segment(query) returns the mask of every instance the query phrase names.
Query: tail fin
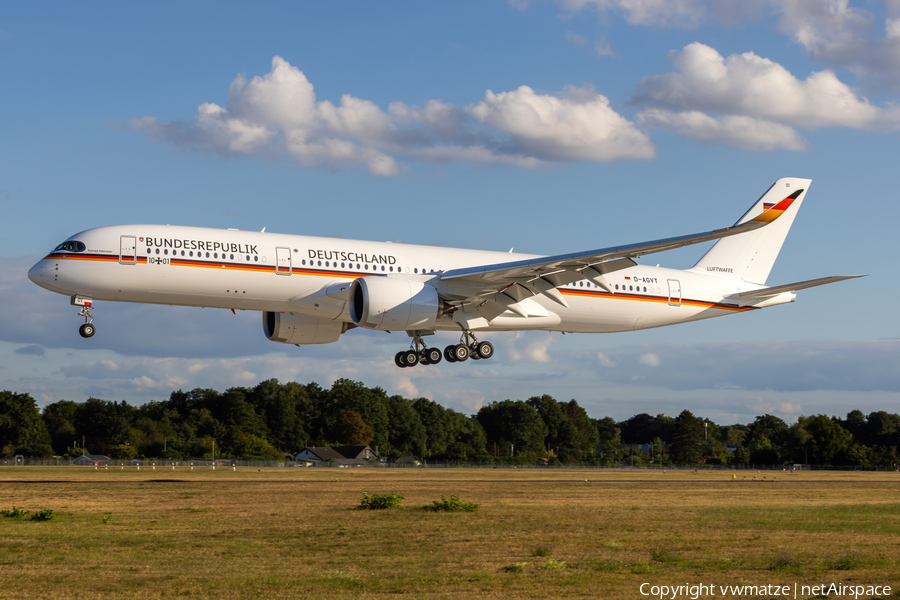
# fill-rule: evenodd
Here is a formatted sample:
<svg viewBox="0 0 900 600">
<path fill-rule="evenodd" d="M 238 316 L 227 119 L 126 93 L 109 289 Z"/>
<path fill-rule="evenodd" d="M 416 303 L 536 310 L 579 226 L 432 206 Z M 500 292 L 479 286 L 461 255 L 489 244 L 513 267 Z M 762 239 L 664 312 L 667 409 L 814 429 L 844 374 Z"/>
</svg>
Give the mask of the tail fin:
<svg viewBox="0 0 900 600">
<path fill-rule="evenodd" d="M 692 270 L 707 273 L 714 273 L 725 277 L 741 279 L 747 282 L 764 285 L 811 182 L 809 179 L 783 178 L 776 181 L 767 191 L 734 225 L 752 221 L 766 221 L 768 225 L 756 230 L 721 239 L 702 257 Z"/>
</svg>

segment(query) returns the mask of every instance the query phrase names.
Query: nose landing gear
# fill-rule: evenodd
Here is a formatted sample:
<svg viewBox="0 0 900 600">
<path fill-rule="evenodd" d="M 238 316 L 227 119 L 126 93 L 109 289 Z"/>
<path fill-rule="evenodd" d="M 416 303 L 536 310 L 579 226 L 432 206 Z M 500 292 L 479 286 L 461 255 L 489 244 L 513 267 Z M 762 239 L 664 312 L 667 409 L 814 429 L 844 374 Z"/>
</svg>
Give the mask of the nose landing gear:
<svg viewBox="0 0 900 600">
<path fill-rule="evenodd" d="M 93 319 L 91 311 L 92 304 L 92 300 L 93 299 L 81 296 L 74 296 L 71 301 L 71 305 L 80 306 L 82 311 L 77 314 L 85 318 L 85 323 L 79 327 L 79 334 L 84 338 L 91 338 L 95 333 L 95 328 L 92 323 Z"/>
</svg>

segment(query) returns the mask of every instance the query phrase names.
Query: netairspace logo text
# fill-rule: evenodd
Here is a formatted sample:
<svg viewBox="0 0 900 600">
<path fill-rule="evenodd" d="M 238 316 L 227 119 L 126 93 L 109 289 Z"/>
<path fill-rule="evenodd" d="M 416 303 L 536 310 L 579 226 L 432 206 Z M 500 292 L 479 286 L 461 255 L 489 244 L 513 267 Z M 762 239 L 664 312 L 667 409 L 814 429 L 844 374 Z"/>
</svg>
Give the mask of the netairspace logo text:
<svg viewBox="0 0 900 600">
<path fill-rule="evenodd" d="M 726 585 L 704 584 L 658 585 L 643 583 L 640 587 L 640 595 L 667 600 L 689 599 L 694 600 L 707 597 L 720 597 L 727 598 L 763 596 L 767 598 L 793 598 L 815 596 L 825 596 L 831 598 L 851 598 L 855 600 L 861 597 L 888 596 L 892 594 L 892 586 L 878 585 L 846 585 L 842 583 L 824 583 L 816 585 L 801 585 L 796 583 L 792 585 L 769 584 L 761 585 Z"/>
</svg>

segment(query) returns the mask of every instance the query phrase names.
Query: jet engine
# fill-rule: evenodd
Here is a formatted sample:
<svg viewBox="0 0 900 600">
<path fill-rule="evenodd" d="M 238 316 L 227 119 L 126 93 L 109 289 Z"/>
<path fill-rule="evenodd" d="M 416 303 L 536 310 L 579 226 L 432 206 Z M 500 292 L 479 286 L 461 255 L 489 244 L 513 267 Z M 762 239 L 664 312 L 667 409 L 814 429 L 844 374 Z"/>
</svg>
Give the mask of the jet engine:
<svg viewBox="0 0 900 600">
<path fill-rule="evenodd" d="M 325 344 L 337 341 L 340 335 L 347 330 L 347 323 L 337 320 L 322 319 L 290 313 L 262 312 L 264 333 L 268 339 L 275 342 L 298 345 L 305 344 Z"/>
<path fill-rule="evenodd" d="M 350 290 L 350 315 L 354 324 L 370 329 L 395 331 L 428 329 L 433 326 L 441 311 L 442 303 L 435 288 L 425 283 L 389 277 L 361 277 L 352 282 Z"/>
</svg>

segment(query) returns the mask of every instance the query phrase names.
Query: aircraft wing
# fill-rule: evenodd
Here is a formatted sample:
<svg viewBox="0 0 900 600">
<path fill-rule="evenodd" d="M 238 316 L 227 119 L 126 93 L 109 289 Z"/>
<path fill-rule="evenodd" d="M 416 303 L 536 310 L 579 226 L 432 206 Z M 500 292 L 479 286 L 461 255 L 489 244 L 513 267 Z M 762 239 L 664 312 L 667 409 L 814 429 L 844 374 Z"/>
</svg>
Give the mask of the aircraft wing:
<svg viewBox="0 0 900 600">
<path fill-rule="evenodd" d="M 633 259 L 641 256 L 732 236 L 764 227 L 778 218 L 804 190 L 799 190 L 753 219 L 728 227 L 707 232 L 626 245 L 552 256 L 449 270 L 441 274 L 440 281 L 448 292 L 445 299 L 451 302 L 467 301 L 480 303 L 479 312 L 489 320 L 508 309 L 517 312 L 514 305 L 524 299 L 540 293 L 567 307 L 567 303 L 556 287 L 587 278 L 610 293 L 615 293 L 603 275 L 637 265 Z"/>
<path fill-rule="evenodd" d="M 791 292 L 854 278 L 863 277 L 867 275 L 848 275 L 844 276 L 833 276 L 770 287 L 729 295 L 728 299 L 759 299 L 776 296 L 785 292 Z"/>
</svg>

